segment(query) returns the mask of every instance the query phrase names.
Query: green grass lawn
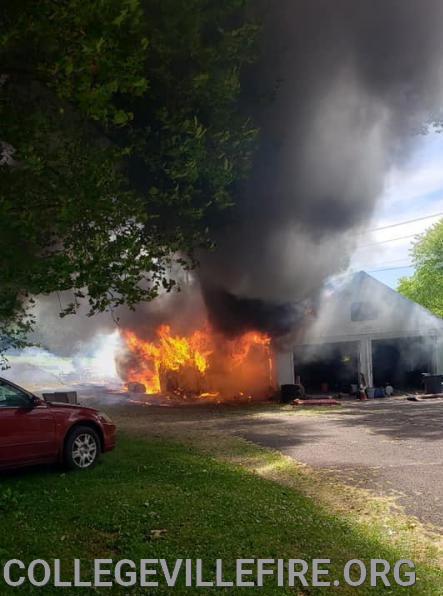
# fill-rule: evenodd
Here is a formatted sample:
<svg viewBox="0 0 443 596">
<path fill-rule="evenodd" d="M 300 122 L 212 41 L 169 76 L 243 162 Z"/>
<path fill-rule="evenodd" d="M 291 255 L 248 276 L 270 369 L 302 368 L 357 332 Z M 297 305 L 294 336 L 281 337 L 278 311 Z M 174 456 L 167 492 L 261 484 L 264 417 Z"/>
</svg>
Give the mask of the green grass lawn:
<svg viewBox="0 0 443 596">
<path fill-rule="evenodd" d="M 83 559 L 85 568 L 93 558 L 131 559 L 164 558 L 171 562 L 178 558 L 201 558 L 209 565 L 205 580 L 211 577 L 215 558 L 223 559 L 229 577 L 237 558 L 299 558 L 303 559 L 328 558 L 332 560 L 331 579 L 341 578 L 343 565 L 349 559 L 383 558 L 392 561 L 411 556 L 387 544 L 381 535 L 364 533 L 344 518 L 327 512 L 313 500 L 292 489 L 262 478 L 235 465 L 220 462 L 189 447 L 163 440 L 151 441 L 122 437 L 116 451 L 106 456 L 96 469 L 86 472 L 65 474 L 56 469 L 36 469 L 0 475 L 0 561 L 16 558 L 24 560 L 61 558 L 68 570 L 74 558 Z M 302 588 L 299 594 L 336 593 L 364 593 L 441 595 L 443 591 L 442 577 L 436 569 L 417 565 L 418 582 L 414 588 L 345 588 Z M 169 593 L 204 594 L 210 590 L 203 588 L 181 588 L 140 589 L 120 587 L 96 591 L 126 594 Z M 277 588 L 272 578 L 263 588 L 227 589 L 226 593 L 295 594 L 294 589 Z M 32 594 L 94 594 L 90 588 L 32 588 L 28 586 L 20 592 Z M 14 593 L 18 590 L 0 585 L 0 595 Z"/>
</svg>

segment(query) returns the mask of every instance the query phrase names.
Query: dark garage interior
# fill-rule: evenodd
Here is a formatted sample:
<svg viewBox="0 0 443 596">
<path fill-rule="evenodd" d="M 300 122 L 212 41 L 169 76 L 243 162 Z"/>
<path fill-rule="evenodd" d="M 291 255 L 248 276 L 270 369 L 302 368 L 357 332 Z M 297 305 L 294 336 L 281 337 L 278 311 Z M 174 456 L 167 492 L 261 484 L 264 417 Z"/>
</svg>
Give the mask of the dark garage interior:
<svg viewBox="0 0 443 596">
<path fill-rule="evenodd" d="M 391 383 L 395 388 L 406 390 L 421 389 L 423 385 L 423 378 L 422 373 L 432 373 L 433 356 L 435 347 L 432 339 L 421 337 L 412 337 L 410 338 L 372 340 L 372 347 L 374 386 L 382 386 L 387 383 Z"/>
<path fill-rule="evenodd" d="M 435 350 L 435 340 L 431 337 L 409 337 L 403 338 L 372 340 L 372 355 L 373 387 L 382 387 L 389 383 L 397 390 L 418 390 L 423 388 L 423 373 L 431 373 L 433 369 L 433 361 Z M 301 381 L 308 393 L 333 392 L 349 392 L 351 385 L 359 383 L 359 342 L 345 342 L 329 343 L 318 345 L 300 346 L 294 353 L 294 361 L 295 377 L 300 376 Z"/>
<path fill-rule="evenodd" d="M 307 391 L 312 393 L 326 391 L 349 392 L 350 386 L 358 382 L 358 342 L 341 342 L 324 344 L 316 346 L 302 346 L 294 352 L 295 376 L 300 375 L 301 381 Z"/>
</svg>

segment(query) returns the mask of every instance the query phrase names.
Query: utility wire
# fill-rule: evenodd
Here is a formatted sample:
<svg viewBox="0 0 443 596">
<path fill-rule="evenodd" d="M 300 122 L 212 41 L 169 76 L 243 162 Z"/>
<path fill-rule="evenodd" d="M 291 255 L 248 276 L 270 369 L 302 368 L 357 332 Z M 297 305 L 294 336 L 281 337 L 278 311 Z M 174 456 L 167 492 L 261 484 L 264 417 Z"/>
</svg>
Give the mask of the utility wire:
<svg viewBox="0 0 443 596">
<path fill-rule="evenodd" d="M 434 214 L 417 218 L 400 222 L 395 223 L 373 229 L 368 230 L 368 232 L 374 232 L 392 228 L 416 222 L 421 221 L 435 217 L 439 217 L 443 216 L 443 212 L 439 212 Z"/>
<path fill-rule="evenodd" d="M 407 265 L 405 266 L 401 266 L 384 268 L 378 269 L 369 270 L 366 272 L 371 273 L 377 272 L 390 271 L 404 269 L 414 268 L 414 266 L 412 265 Z"/>
<path fill-rule="evenodd" d="M 403 256 L 403 257 L 395 259 L 388 259 L 388 260 L 384 262 L 380 261 L 379 263 L 369 263 L 365 266 L 386 266 L 395 263 L 403 262 L 408 260 L 408 256 Z"/>
<path fill-rule="evenodd" d="M 388 266 L 392 264 L 399 263 L 403 263 L 406 259 L 407 261 L 407 256 L 405 256 L 405 257 L 397 259 L 393 259 L 385 262 L 383 264 L 382 262 L 378 263 L 372 264 L 372 266 Z M 366 266 L 371 266 L 370 264 Z"/>
<path fill-rule="evenodd" d="M 392 242 L 394 241 L 407 239 L 415 237 L 419 234 L 415 233 L 413 234 L 412 234 L 400 237 L 392 238 L 372 243 L 364 245 L 359 245 L 361 246 L 356 247 L 356 250 L 361 250 L 359 249 L 375 246 L 386 243 Z"/>
</svg>

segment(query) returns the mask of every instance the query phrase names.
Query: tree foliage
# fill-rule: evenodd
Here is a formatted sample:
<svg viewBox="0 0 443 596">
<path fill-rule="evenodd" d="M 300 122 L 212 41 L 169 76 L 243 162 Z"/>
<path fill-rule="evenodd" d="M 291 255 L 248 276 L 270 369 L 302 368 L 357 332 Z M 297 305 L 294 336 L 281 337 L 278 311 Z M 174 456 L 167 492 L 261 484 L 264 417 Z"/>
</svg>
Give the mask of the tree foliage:
<svg viewBox="0 0 443 596">
<path fill-rule="evenodd" d="M 398 289 L 400 293 L 422 305 L 438 316 L 443 317 L 443 219 L 420 236 L 414 244 L 411 253 L 416 270 L 414 274 L 409 278 L 405 277 L 400 280 Z"/>
<path fill-rule="evenodd" d="M 238 108 L 241 70 L 254 59 L 257 26 L 246 18 L 245 0 L 59 0 L 3 0 L 0 9 L 0 333 L 3 343 L 15 344 L 32 323 L 28 316 L 29 296 L 72 289 L 73 300 L 61 314 L 75 313 L 79 300 L 88 299 L 90 314 L 154 298 L 162 288 L 171 289 L 175 282 L 169 275 L 171 263 L 178 259 L 191 266 L 195 248 L 211 244 L 211 227 L 219 213 L 233 204 L 240 183 L 248 171 L 257 130 Z"/>
</svg>

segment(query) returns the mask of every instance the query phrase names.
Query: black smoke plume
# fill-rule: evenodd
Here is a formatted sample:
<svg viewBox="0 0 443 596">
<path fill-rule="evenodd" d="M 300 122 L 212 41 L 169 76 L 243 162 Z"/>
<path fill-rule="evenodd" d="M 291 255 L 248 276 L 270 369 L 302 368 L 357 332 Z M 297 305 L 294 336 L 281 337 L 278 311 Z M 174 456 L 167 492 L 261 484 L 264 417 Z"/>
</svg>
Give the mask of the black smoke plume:
<svg viewBox="0 0 443 596">
<path fill-rule="evenodd" d="M 385 174 L 392 164 L 404 158 L 422 128 L 441 109 L 443 74 L 443 1 L 435 0 L 271 0 L 254 4 L 264 24 L 260 61 L 252 72 L 247 73 L 243 101 L 248 110 L 252 108 L 261 131 L 260 145 L 251 176 L 226 227 L 219 232 L 215 253 L 201 255 L 200 279 L 203 285 L 211 317 L 222 328 L 235 321 L 240 331 L 247 322 L 260 322 L 272 331 L 281 314 L 281 307 L 275 309 L 276 320 L 270 315 L 273 302 L 299 302 L 317 290 L 328 276 L 346 268 L 357 234 L 362 231 L 382 190 Z"/>
<path fill-rule="evenodd" d="M 211 324 L 229 337 L 233 337 L 251 330 L 255 330 L 268 333 L 274 337 L 278 337 L 286 334 L 304 317 L 305 304 L 296 305 L 289 303 L 270 302 L 258 299 L 239 297 L 220 289 L 202 287 L 203 295 Z"/>
</svg>

